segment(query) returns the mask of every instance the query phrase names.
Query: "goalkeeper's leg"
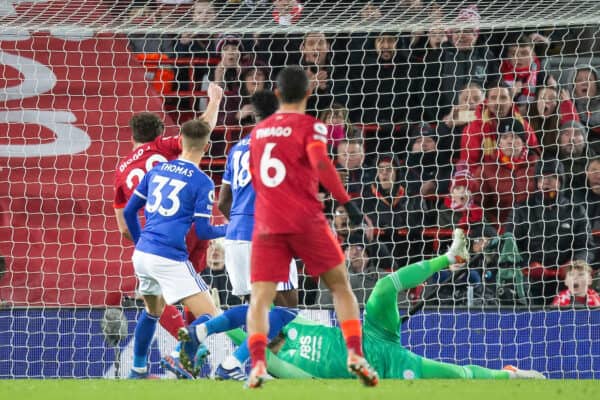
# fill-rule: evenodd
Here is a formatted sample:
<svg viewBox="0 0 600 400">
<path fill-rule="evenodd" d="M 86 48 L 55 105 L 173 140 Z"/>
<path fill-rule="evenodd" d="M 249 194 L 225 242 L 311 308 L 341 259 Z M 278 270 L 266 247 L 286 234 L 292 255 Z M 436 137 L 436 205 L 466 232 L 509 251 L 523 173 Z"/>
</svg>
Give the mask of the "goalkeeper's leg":
<svg viewBox="0 0 600 400">
<path fill-rule="evenodd" d="M 400 331 L 400 318 L 397 303 L 398 292 L 415 287 L 429 278 L 435 273 L 447 267 L 453 263 L 465 263 L 469 258 L 466 239 L 462 230 L 456 229 L 453 235 L 453 243 L 446 254 L 403 267 L 378 281 L 366 304 L 366 313 L 370 320 L 389 333 L 395 335 Z"/>
<path fill-rule="evenodd" d="M 440 362 L 424 358 L 422 358 L 422 362 L 421 379 L 490 379 L 505 380 L 511 378 L 511 372 L 506 370 L 495 370 L 473 365 L 460 366 L 453 364 Z"/>
</svg>

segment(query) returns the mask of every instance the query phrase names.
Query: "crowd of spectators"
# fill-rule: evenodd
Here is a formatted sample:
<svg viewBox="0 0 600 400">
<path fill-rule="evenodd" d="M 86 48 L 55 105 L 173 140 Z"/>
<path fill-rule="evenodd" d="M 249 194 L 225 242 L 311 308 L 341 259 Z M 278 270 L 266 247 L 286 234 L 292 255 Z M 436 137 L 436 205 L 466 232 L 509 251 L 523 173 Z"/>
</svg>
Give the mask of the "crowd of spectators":
<svg viewBox="0 0 600 400">
<path fill-rule="evenodd" d="M 562 45 L 544 31 L 484 31 L 479 28 L 480 17 L 476 6 L 463 7 L 452 22 L 463 28 L 444 28 L 442 10 L 434 1 L 406 2 L 425 9 L 431 29 L 412 32 L 384 31 L 346 34 L 302 33 L 219 35 L 211 28 L 222 13 L 253 13 L 260 9 L 264 23 L 290 27 L 304 18 L 302 4 L 294 0 L 228 2 L 195 1 L 189 14 L 199 27 L 199 34 L 130 36 L 131 50 L 136 53 L 159 53 L 168 57 L 197 61 L 173 66 L 172 90 L 203 90 L 211 80 L 226 90 L 218 124 L 237 128 L 255 123 L 249 97 L 257 90 L 270 89 L 277 72 L 285 65 L 303 65 L 312 83 L 307 111 L 327 124 L 330 150 L 345 186 L 368 218 L 365 226 L 351 226 L 343 207 L 336 207 L 324 193 L 323 201 L 333 229 L 346 251 L 349 273 L 359 299 L 365 299 L 380 275 L 441 251 L 448 238 L 443 233 L 458 226 L 468 231 L 474 256 L 467 268 L 455 268 L 433 280 L 441 286 L 436 301 L 469 302 L 523 304 L 551 304 L 556 294 L 562 296 L 554 305 L 574 304 L 595 281 L 591 278 L 600 265 L 600 226 L 600 98 L 598 70 L 591 64 L 560 65 L 560 77 L 546 68 L 550 51 Z M 328 293 L 319 290 L 319 283 L 305 278 L 303 302 L 328 304 Z M 371 21 L 381 16 L 377 1 L 357 2 L 356 18 Z M 150 18 L 155 10 L 146 3 L 132 2 L 130 18 Z M 203 105 L 187 97 L 176 105 L 198 111 Z M 217 280 L 219 265 L 208 268 Z M 566 290 L 573 294 L 574 301 L 564 300 Z M 577 272 L 586 278 L 567 278 Z"/>
</svg>

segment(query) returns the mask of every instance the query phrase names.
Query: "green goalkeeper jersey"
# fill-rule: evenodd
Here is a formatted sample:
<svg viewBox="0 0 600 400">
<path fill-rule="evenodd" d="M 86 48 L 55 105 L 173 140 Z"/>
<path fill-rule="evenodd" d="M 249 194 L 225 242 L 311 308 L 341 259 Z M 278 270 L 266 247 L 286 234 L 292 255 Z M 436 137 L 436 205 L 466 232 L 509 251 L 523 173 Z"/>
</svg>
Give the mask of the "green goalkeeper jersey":
<svg viewBox="0 0 600 400">
<path fill-rule="evenodd" d="M 354 377 L 347 371 L 347 350 L 341 329 L 333 327 L 329 327 L 300 318 L 296 319 L 283 328 L 286 341 L 276 356 L 280 359 L 295 366 L 313 376 L 319 378 L 349 378 Z M 363 327 L 363 345 L 365 356 L 369 362 L 378 372 L 381 378 L 410 379 L 419 378 L 421 374 L 421 357 L 403 348 L 399 340 L 399 335 L 393 338 L 385 334 L 374 324 L 367 319 Z"/>
</svg>

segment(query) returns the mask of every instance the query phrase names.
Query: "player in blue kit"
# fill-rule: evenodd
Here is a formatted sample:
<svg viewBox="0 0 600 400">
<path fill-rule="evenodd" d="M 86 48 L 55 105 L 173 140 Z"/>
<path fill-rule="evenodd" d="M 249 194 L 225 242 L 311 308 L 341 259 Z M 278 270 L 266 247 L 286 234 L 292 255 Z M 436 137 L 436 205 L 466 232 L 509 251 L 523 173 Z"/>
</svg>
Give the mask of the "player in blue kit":
<svg viewBox="0 0 600 400">
<path fill-rule="evenodd" d="M 251 290 L 250 273 L 251 243 L 254 221 L 254 214 L 255 192 L 252 186 L 249 168 L 250 144 L 250 139 L 249 135 L 240 140 L 229 152 L 220 190 L 218 206 L 221 212 L 230 220 L 225 237 L 225 265 L 232 284 L 232 293 L 248 301 Z M 215 370 L 215 379 L 229 379 L 244 380 L 245 376 L 242 370 L 242 366 L 249 356 L 247 346 L 241 346 L 231 355 L 226 358 Z M 274 301 L 276 305 L 288 307 L 297 307 L 298 300 L 297 293 L 298 280 L 297 268 L 293 259 L 290 265 L 290 272 L 288 281 L 279 283 L 277 287 L 278 294 Z M 268 90 L 255 92 L 251 98 L 258 122 L 274 113 L 280 105 L 274 93 Z"/>
<path fill-rule="evenodd" d="M 194 221 L 198 239 L 208 240 L 224 236 L 227 226 L 211 226 L 210 221 L 214 198 L 214 182 L 198 166 L 209 144 L 210 126 L 201 119 L 185 122 L 181 128 L 182 152 L 178 159 L 157 165 L 146 174 L 125 207 L 124 216 L 131 236 L 136 245 L 132 260 L 139 283 L 139 292 L 143 297 L 146 306 L 138 319 L 134 336 L 134 358 L 130 378 L 141 379 L 150 377 L 147 366 L 148 351 L 155 332 L 156 325 L 165 305 L 181 302 L 199 319 L 217 315 L 218 311 L 211 297 L 206 284 L 195 271 L 189 260 L 185 242 L 185 237 Z M 145 206 L 146 227 L 141 229 L 138 213 Z"/>
</svg>

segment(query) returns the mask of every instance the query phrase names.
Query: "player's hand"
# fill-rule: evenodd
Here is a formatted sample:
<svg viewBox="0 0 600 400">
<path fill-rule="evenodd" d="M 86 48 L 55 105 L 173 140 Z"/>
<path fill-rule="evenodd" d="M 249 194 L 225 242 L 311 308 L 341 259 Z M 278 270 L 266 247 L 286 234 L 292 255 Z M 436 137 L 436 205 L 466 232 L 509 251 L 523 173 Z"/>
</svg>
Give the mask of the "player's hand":
<svg viewBox="0 0 600 400">
<path fill-rule="evenodd" d="M 349 201 L 343 205 L 346 211 L 347 211 L 348 217 L 353 226 L 359 226 L 363 223 L 364 217 L 364 216 L 360 209 L 355 205 L 353 201 Z"/>
<path fill-rule="evenodd" d="M 223 88 L 216 84 L 212 82 L 211 82 L 207 90 L 207 96 L 208 94 L 209 101 L 213 101 L 220 102 L 223 96 Z"/>
</svg>

